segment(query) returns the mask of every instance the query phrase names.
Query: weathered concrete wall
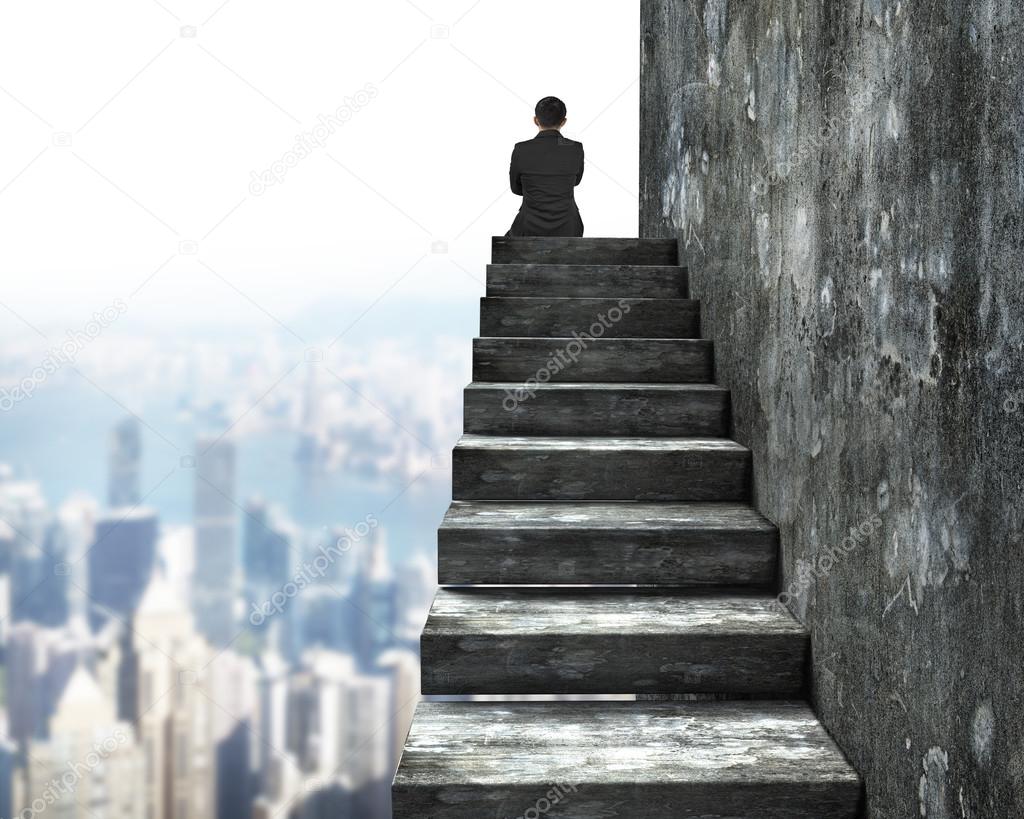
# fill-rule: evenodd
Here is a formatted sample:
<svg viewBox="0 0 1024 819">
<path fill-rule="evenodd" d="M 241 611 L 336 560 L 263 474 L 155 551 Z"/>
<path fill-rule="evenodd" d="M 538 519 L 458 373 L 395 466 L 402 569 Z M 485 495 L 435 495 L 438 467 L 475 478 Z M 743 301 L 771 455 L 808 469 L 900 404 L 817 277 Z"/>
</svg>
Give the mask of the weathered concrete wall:
<svg viewBox="0 0 1024 819">
<path fill-rule="evenodd" d="M 704 300 L 704 333 L 715 340 L 717 379 L 733 389 L 735 438 L 754 449 L 757 506 L 782 527 L 786 601 L 813 632 L 815 701 L 824 721 L 867 781 L 869 816 L 888 819 L 1024 817 L 1024 480 L 1024 301 L 1024 4 L 1019 0 L 900 2 L 896 0 L 643 0 L 641 227 L 643 236 L 679 236 L 688 246 L 695 296 Z"/>
</svg>

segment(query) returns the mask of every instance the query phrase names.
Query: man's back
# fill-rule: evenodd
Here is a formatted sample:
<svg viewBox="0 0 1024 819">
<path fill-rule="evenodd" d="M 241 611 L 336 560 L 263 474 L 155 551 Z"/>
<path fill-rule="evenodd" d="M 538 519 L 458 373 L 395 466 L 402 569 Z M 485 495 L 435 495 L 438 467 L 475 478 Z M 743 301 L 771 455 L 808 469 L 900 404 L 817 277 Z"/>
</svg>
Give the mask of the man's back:
<svg viewBox="0 0 1024 819">
<path fill-rule="evenodd" d="M 518 143 L 513 151 L 510 169 L 510 182 L 513 193 L 523 196 L 523 204 L 509 232 L 509 236 L 583 236 L 583 224 L 574 197 L 574 188 L 582 179 L 584 168 L 584 153 L 582 143 L 565 138 L 556 128 L 540 130 L 533 139 Z"/>
</svg>

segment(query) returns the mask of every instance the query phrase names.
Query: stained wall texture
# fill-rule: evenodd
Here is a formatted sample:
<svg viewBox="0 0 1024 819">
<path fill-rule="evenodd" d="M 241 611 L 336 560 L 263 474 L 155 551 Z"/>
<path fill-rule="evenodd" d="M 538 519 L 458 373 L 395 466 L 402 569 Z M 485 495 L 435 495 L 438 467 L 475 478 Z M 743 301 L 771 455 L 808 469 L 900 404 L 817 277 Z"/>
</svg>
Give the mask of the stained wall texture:
<svg viewBox="0 0 1024 819">
<path fill-rule="evenodd" d="M 867 814 L 878 819 L 1024 817 L 1024 330 L 1024 4 L 1019 0 L 761 0 L 642 0 L 641 231 L 647 237 L 678 236 L 687 248 L 694 296 L 703 300 L 704 333 L 716 342 L 716 378 L 732 389 L 735 438 L 754 450 L 757 505 L 782 528 L 784 602 L 813 632 L 814 700 L 823 720 L 866 780 Z"/>
</svg>

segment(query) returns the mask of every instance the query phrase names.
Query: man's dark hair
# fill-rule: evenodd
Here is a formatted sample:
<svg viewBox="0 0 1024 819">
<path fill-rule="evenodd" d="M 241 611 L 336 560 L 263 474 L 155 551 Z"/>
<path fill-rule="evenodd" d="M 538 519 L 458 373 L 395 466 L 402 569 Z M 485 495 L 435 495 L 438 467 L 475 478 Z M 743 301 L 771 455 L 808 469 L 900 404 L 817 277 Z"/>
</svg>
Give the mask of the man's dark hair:
<svg viewBox="0 0 1024 819">
<path fill-rule="evenodd" d="M 558 126 L 566 117 L 567 110 L 565 104 L 556 97 L 550 96 L 542 99 L 537 103 L 535 110 L 535 114 L 541 126 L 548 128 Z"/>
</svg>

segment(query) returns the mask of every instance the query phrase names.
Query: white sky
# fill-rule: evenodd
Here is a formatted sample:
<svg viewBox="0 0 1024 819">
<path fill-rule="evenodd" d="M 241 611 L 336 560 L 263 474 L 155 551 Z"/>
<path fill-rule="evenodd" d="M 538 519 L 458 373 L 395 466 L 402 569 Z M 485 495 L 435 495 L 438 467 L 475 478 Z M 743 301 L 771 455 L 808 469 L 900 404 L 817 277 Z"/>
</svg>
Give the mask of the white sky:
<svg viewBox="0 0 1024 819">
<path fill-rule="evenodd" d="M 35 0 L 3 6 L 0 43 L 0 334 L 30 333 L 23 320 L 40 327 L 76 327 L 117 298 L 126 301 L 136 322 L 222 322 L 288 318 L 336 299 L 369 307 L 378 299 L 468 300 L 481 294 L 490 236 L 505 232 L 520 201 L 507 190 L 507 162 L 513 142 L 532 136 L 532 106 L 541 95 L 558 94 L 570 107 L 566 133 L 585 142 L 589 164 L 578 198 L 589 236 L 637 234 L 639 10 L 636 2 L 595 3 L 585 0 L 440 0 L 366 0 L 362 2 L 235 0 L 106 0 L 102 2 Z M 258 197 L 249 192 L 250 177 L 290 150 L 296 138 L 370 82 L 378 96 L 327 141 Z M 431 253 L 436 241 L 448 242 L 448 253 Z"/>
</svg>

